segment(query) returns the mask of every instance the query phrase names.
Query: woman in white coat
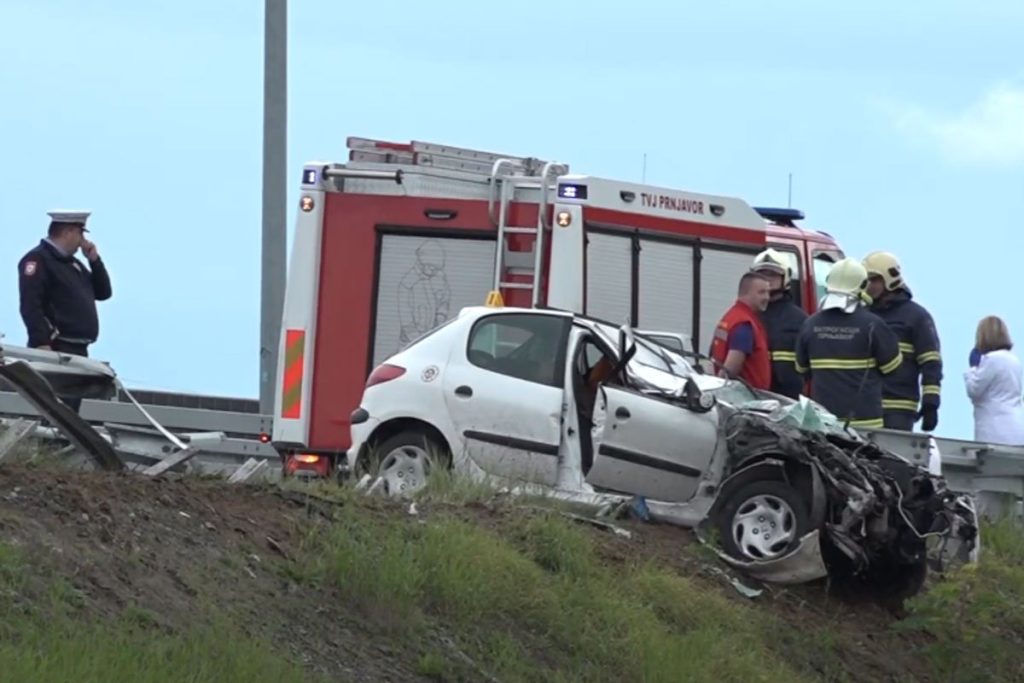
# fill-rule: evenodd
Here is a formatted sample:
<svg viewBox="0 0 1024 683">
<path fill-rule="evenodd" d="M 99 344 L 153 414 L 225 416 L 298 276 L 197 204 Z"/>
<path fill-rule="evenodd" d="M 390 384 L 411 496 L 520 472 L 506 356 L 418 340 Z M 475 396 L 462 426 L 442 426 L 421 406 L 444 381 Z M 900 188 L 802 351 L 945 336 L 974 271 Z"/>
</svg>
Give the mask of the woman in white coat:
<svg viewBox="0 0 1024 683">
<path fill-rule="evenodd" d="M 1012 342 L 1005 322 L 997 316 L 988 316 L 980 321 L 977 329 L 975 350 L 972 354 L 972 367 L 965 373 L 966 391 L 974 406 L 975 428 L 975 441 L 1011 445 L 1024 445 L 1024 403 L 1022 399 L 1022 366 L 1016 355 L 1012 353 Z"/>
</svg>

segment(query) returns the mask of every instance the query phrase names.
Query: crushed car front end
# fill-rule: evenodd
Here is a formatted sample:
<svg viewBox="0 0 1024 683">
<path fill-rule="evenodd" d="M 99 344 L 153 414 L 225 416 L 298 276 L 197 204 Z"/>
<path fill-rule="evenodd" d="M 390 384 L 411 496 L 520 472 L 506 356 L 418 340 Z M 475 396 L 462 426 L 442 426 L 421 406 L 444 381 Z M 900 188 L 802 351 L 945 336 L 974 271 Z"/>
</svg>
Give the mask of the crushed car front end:
<svg viewBox="0 0 1024 683">
<path fill-rule="evenodd" d="M 820 543 L 820 560 L 832 577 L 854 580 L 896 596 L 908 596 L 918 591 L 929 569 L 943 572 L 951 563 L 967 562 L 976 545 L 978 532 L 977 519 L 970 498 L 950 490 L 944 479 L 856 434 L 834 425 L 815 430 L 798 426 L 786 419 L 793 412 L 781 401 L 774 411 L 756 410 L 724 406 L 723 434 L 730 454 L 729 476 L 749 470 L 753 463 L 777 461 L 776 472 L 801 493 L 807 503 L 808 528 L 821 536 L 800 541 Z M 759 563 L 748 555 L 739 557 L 734 552 L 729 559 L 753 574 L 772 575 L 776 570 L 771 561 Z"/>
<path fill-rule="evenodd" d="M 673 378 L 649 368 L 629 367 L 630 380 L 642 391 L 684 404 L 694 404 L 694 392 L 714 397 L 725 458 L 711 494 L 714 498 L 698 527 L 703 539 L 715 535 L 719 554 L 730 564 L 754 577 L 777 583 L 802 583 L 827 576 L 856 583 L 898 599 L 918 592 L 929 570 L 940 572 L 976 557 L 978 544 L 978 520 L 971 497 L 951 490 L 944 478 L 845 427 L 836 417 L 806 396 L 796 400 L 752 388 L 739 380 L 728 380 L 695 372 L 686 361 L 669 352 L 678 371 Z M 652 503 L 656 518 L 679 523 L 683 506 Z M 695 499 L 684 507 L 692 509 L 701 502 Z"/>
</svg>

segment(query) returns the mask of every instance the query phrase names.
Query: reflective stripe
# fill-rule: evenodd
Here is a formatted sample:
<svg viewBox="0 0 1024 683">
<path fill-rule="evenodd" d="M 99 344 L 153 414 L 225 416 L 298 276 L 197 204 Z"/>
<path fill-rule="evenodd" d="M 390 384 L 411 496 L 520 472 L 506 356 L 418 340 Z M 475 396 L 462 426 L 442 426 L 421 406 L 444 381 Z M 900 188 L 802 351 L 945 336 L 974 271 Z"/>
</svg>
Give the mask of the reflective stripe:
<svg viewBox="0 0 1024 683">
<path fill-rule="evenodd" d="M 771 351 L 771 357 L 773 361 L 781 361 L 796 362 L 796 356 L 795 352 L 783 351 Z"/>
<path fill-rule="evenodd" d="M 917 363 L 922 364 L 929 362 L 937 361 L 941 361 L 941 356 L 940 352 L 936 351 L 932 351 L 923 353 L 917 356 Z"/>
<path fill-rule="evenodd" d="M 882 403 L 883 409 L 890 410 L 903 410 L 916 412 L 918 409 L 918 402 L 911 400 L 889 399 L 883 399 Z"/>
<path fill-rule="evenodd" d="M 899 345 L 900 350 L 904 353 L 912 355 L 915 353 L 915 347 L 910 343 L 904 342 L 900 342 Z"/>
<path fill-rule="evenodd" d="M 282 418 L 297 419 L 301 416 L 304 361 L 305 331 L 300 329 L 290 329 L 286 331 L 285 350 L 285 359 L 282 386 Z"/>
<path fill-rule="evenodd" d="M 881 417 L 876 419 L 856 420 L 850 420 L 850 426 L 857 428 L 883 428 L 884 424 L 884 421 Z"/>
<path fill-rule="evenodd" d="M 877 363 L 875 359 L 849 359 L 827 358 L 810 359 L 810 365 L 812 369 L 849 370 L 866 369 L 876 367 Z"/>
<path fill-rule="evenodd" d="M 805 374 L 808 372 L 808 368 L 804 366 L 801 365 L 798 361 L 794 361 L 795 367 L 797 372 L 801 374 Z"/>
<path fill-rule="evenodd" d="M 889 374 L 896 370 L 902 363 L 902 354 L 898 354 L 891 362 L 884 365 L 879 369 L 882 374 Z"/>
<path fill-rule="evenodd" d="M 922 385 L 922 393 L 925 395 L 941 395 L 941 387 L 938 385 Z"/>
</svg>

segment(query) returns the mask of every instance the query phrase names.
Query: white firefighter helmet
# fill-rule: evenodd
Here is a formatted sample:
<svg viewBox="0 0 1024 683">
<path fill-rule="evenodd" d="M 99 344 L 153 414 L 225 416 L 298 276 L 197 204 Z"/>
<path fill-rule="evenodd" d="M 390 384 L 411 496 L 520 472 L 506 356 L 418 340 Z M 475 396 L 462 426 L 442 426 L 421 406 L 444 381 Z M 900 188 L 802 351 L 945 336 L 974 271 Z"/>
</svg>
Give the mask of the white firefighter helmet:
<svg viewBox="0 0 1024 683">
<path fill-rule="evenodd" d="M 844 258 L 833 265 L 826 278 L 826 294 L 819 305 L 822 310 L 834 308 L 841 309 L 849 313 L 864 301 L 864 290 L 866 286 L 868 277 L 866 268 L 859 262 L 852 258 Z"/>
<path fill-rule="evenodd" d="M 784 290 L 789 288 L 791 279 L 791 267 L 787 264 L 785 259 L 781 253 L 773 248 L 768 248 L 755 256 L 751 269 L 754 271 L 766 271 L 781 275 L 783 279 L 782 286 Z"/>
<path fill-rule="evenodd" d="M 886 291 L 893 291 L 905 287 L 900 264 L 896 256 L 891 253 L 883 251 L 870 252 L 864 259 L 863 264 L 870 278 L 877 276 L 883 279 Z"/>
</svg>

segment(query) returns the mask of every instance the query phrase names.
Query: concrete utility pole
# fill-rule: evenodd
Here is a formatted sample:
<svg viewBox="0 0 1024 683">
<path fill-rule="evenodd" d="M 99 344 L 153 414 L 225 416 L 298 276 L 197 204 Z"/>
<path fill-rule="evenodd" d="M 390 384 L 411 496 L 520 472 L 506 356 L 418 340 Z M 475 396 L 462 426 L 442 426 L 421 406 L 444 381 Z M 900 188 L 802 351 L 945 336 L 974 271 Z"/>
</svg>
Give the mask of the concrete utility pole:
<svg viewBox="0 0 1024 683">
<path fill-rule="evenodd" d="M 287 52 L 287 0 L 265 0 L 264 79 L 263 175 L 262 182 L 262 257 L 260 367 L 260 411 L 264 414 L 272 414 L 274 406 L 274 391 L 280 329 L 286 277 L 286 226 Z"/>
</svg>

